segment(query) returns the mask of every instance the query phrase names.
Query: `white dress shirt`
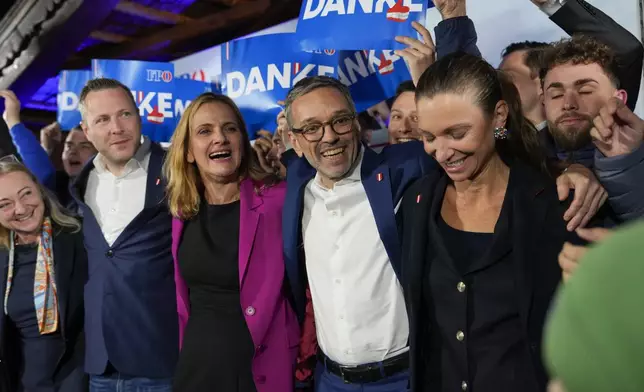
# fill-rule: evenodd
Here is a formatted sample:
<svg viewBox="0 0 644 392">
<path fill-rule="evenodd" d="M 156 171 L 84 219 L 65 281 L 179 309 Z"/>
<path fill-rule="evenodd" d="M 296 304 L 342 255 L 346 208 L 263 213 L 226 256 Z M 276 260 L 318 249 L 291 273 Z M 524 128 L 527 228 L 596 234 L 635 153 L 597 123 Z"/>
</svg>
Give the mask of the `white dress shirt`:
<svg viewBox="0 0 644 392">
<path fill-rule="evenodd" d="M 100 226 L 107 242 L 111 247 L 126 227 L 144 208 L 147 180 L 147 174 L 150 155 L 150 140 L 146 137 L 132 159 L 127 164 L 121 175 L 116 176 L 107 170 L 102 156 L 98 154 L 93 160 L 94 168 L 90 172 L 84 197 L 86 203 L 92 211 Z"/>
<path fill-rule="evenodd" d="M 336 183 L 332 190 L 322 186 L 317 175 L 305 188 L 302 230 L 308 278 L 313 302 L 318 342 L 321 349 L 332 360 L 343 365 L 351 366 L 381 361 L 408 350 L 409 326 L 402 288 L 396 276 L 380 237 L 369 201 L 360 177 L 362 154 L 359 163 L 350 176 Z"/>
</svg>

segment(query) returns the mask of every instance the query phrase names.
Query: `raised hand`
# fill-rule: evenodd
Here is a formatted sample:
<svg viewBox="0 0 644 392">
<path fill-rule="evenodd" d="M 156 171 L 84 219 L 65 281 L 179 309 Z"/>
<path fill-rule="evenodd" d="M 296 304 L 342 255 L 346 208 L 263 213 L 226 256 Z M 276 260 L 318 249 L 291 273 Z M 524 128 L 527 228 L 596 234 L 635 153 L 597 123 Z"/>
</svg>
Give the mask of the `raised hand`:
<svg viewBox="0 0 644 392">
<path fill-rule="evenodd" d="M 415 21 L 411 23 L 413 27 L 421 36 L 423 41 L 410 37 L 400 36 L 395 37 L 396 41 L 407 45 L 408 47 L 404 49 L 395 51 L 396 54 L 404 58 L 409 68 L 414 85 L 416 85 L 424 71 L 432 65 L 436 60 L 435 45 L 430 33 L 424 26 Z"/>
<path fill-rule="evenodd" d="M 593 127 L 591 130 L 591 136 L 596 147 L 605 157 L 613 157 L 622 155 L 626 155 L 638 149 L 641 145 L 644 139 L 644 121 L 636 115 L 625 105 L 623 101 L 617 98 L 612 98 L 600 110 L 598 114 L 593 121 Z"/>
<path fill-rule="evenodd" d="M 41 129 L 40 134 L 40 139 L 41 145 L 46 152 L 50 154 L 55 150 L 56 146 L 62 142 L 62 132 L 59 123 L 55 122 Z"/>
<path fill-rule="evenodd" d="M 5 109 L 3 114 L 3 118 L 7 124 L 8 128 L 10 129 L 17 124 L 21 122 L 20 115 L 21 104 L 15 93 L 9 90 L 0 90 L 0 95 L 5 101 Z"/>
<path fill-rule="evenodd" d="M 433 0 L 434 4 L 440 13 L 443 19 L 444 20 L 461 16 L 466 16 L 466 0 Z"/>
</svg>

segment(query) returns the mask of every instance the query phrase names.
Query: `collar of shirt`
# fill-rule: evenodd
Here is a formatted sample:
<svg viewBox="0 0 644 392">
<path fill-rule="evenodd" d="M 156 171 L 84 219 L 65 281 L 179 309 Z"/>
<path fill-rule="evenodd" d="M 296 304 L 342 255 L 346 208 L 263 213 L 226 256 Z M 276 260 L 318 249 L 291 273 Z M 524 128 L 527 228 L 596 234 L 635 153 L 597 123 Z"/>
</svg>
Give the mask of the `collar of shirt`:
<svg viewBox="0 0 644 392">
<path fill-rule="evenodd" d="M 130 173 L 138 168 L 140 168 L 147 172 L 147 163 L 149 155 L 151 143 L 150 139 L 144 136 L 143 141 L 133 157 L 126 165 L 123 173 L 118 177 L 123 177 Z M 93 163 L 96 171 L 98 175 L 108 172 L 107 168 L 100 153 L 94 158 Z"/>
<path fill-rule="evenodd" d="M 541 131 L 547 128 L 547 121 L 544 121 L 540 123 L 535 125 L 535 128 L 539 131 Z"/>
<path fill-rule="evenodd" d="M 336 182 L 333 186 L 340 186 L 351 183 L 360 182 L 361 180 L 361 168 L 362 162 L 364 155 L 364 148 L 365 147 L 361 146 L 355 167 L 352 170 L 346 177 Z M 328 191 L 329 189 L 322 185 L 319 173 L 316 172 L 315 179 L 314 183 L 320 188 Z"/>
</svg>

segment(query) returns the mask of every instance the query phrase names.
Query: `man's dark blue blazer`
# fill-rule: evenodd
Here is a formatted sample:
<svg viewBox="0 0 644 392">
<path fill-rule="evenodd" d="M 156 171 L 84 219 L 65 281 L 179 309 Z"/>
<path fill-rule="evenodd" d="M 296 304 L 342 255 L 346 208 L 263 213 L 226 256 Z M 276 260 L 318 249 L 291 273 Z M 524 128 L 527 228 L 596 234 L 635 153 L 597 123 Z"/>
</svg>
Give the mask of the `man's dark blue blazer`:
<svg viewBox="0 0 644 392">
<path fill-rule="evenodd" d="M 395 208 L 401 199 L 407 187 L 426 173 L 438 167 L 434 159 L 424 152 L 422 142 L 409 142 L 385 147 L 381 152 L 377 153 L 365 146 L 361 172 L 361 179 L 374 215 L 380 236 L 396 274 L 400 280 L 401 250 L 400 240 L 396 221 Z M 287 193 L 283 213 L 283 234 L 285 263 L 288 282 L 293 295 L 292 301 L 300 322 L 303 322 L 305 313 L 307 280 L 302 237 L 302 219 L 304 192 L 306 185 L 316 175 L 316 170 L 302 157 L 290 163 L 287 173 Z"/>
<path fill-rule="evenodd" d="M 85 290 L 85 304 L 86 372 L 92 375 L 100 375 L 111 370 L 108 364 L 119 372 L 129 376 L 151 378 L 173 378 L 178 357 L 179 337 L 173 260 L 171 252 L 171 218 L 165 198 L 165 181 L 162 175 L 162 167 L 166 152 L 156 143 L 150 145 L 150 155 L 144 208 L 129 224 L 113 244 L 109 245 L 93 212 L 85 202 L 84 197 L 89 175 L 94 166 L 92 160 L 86 165 L 70 189 L 83 214 L 83 230 L 85 246 L 88 254 L 89 275 Z"/>
</svg>

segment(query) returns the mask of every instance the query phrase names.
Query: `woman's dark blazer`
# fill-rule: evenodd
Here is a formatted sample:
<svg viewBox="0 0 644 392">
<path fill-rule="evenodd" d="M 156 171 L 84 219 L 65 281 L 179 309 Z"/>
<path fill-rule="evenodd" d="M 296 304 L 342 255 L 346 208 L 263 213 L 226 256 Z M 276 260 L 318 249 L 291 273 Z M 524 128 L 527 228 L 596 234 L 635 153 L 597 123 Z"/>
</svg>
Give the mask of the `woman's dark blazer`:
<svg viewBox="0 0 644 392">
<path fill-rule="evenodd" d="M 562 273 L 558 264 L 558 255 L 565 241 L 580 242 L 576 234 L 567 232 L 563 218 L 567 203 L 559 202 L 554 180 L 522 164 L 515 164 L 511 168 L 507 194 L 511 194 L 510 227 L 494 229 L 505 233 L 507 252 L 497 254 L 500 258 L 509 256 L 513 259 L 518 292 L 520 318 L 528 340 L 536 376 L 542 390 L 546 389 L 547 377 L 541 361 L 541 343 L 543 326 L 550 302 L 560 281 Z M 411 391 L 421 392 L 428 383 L 424 378 L 426 350 L 431 327 L 429 315 L 425 314 L 422 285 L 424 265 L 427 261 L 426 255 L 433 250 L 434 245 L 429 241 L 428 224 L 430 217 L 439 212 L 449 179 L 445 172 L 440 170 L 421 178 L 406 191 L 398 218 L 401 226 L 403 256 L 402 275 L 410 321 Z"/>
<path fill-rule="evenodd" d="M 81 231 L 74 233 L 69 229 L 54 226 L 53 246 L 55 275 L 58 295 L 60 328 L 65 342 L 65 351 L 59 362 L 55 378 L 56 383 L 65 381 L 60 391 L 69 392 L 79 392 L 88 390 L 88 382 L 83 370 L 84 362 L 84 306 L 83 302 L 84 286 L 87 279 L 87 257 Z M 15 349 L 7 338 L 7 331 L 4 310 L 0 308 L 0 392 L 11 392 L 16 390 L 15 386 L 18 381 L 16 370 L 12 367 L 14 363 Z M 0 294 L 4 299 L 8 262 L 8 249 L 0 249 Z"/>
</svg>

